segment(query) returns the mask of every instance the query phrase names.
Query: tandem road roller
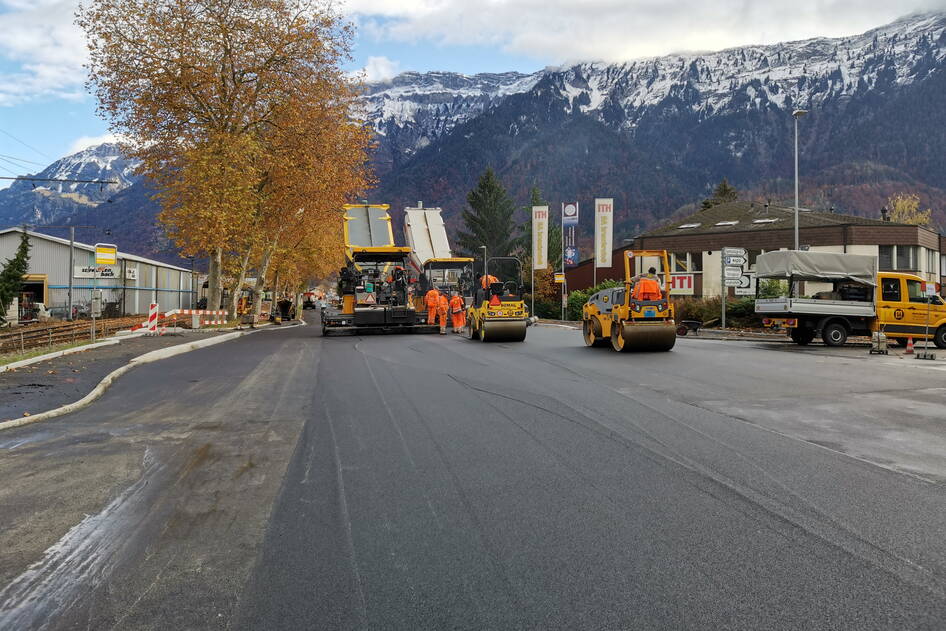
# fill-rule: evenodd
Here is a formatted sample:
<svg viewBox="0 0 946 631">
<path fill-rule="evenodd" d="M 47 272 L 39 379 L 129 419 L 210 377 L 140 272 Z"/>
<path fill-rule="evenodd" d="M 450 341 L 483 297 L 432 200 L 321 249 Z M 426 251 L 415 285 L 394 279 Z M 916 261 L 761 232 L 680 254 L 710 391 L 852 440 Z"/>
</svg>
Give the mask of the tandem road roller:
<svg viewBox="0 0 946 631">
<path fill-rule="evenodd" d="M 670 276 L 667 252 L 663 250 L 627 250 L 624 255 L 625 279 L 624 286 L 602 290 L 591 296 L 583 308 L 582 316 L 584 341 L 587 346 L 606 346 L 610 344 L 614 350 L 621 352 L 634 351 L 667 351 L 673 348 L 676 338 L 673 306 L 669 298 Z M 642 273 L 633 276 L 631 267 L 636 264 Z M 654 276 L 645 273 L 650 267 L 659 268 Z"/>
<path fill-rule="evenodd" d="M 522 295 L 521 270 L 521 262 L 515 257 L 492 257 L 484 262 L 484 275 L 477 279 L 472 290 L 472 302 L 467 312 L 466 325 L 466 334 L 469 339 L 478 339 L 485 342 L 520 342 L 525 340 L 528 323 L 528 315 Z"/>
</svg>

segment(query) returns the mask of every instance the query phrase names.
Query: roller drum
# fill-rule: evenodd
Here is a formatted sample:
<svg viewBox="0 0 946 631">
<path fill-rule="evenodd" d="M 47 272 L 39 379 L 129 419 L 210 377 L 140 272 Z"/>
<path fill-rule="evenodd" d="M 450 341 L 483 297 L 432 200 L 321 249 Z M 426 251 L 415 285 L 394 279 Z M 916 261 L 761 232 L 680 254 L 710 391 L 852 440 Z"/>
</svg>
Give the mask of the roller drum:
<svg viewBox="0 0 946 631">
<path fill-rule="evenodd" d="M 668 351 L 674 347 L 677 335 L 675 323 L 671 321 L 659 322 L 633 323 L 628 322 L 612 328 L 612 347 L 619 352 L 644 351 Z"/>
<path fill-rule="evenodd" d="M 590 319 L 583 320 L 583 338 L 586 346 L 593 347 L 600 347 L 608 345 L 609 341 L 608 339 L 600 336 L 600 325 L 597 321 Z"/>
<path fill-rule="evenodd" d="M 480 339 L 485 342 L 521 342 L 526 338 L 527 324 L 525 320 L 515 321 L 487 321 L 482 322 L 479 329 Z"/>
</svg>

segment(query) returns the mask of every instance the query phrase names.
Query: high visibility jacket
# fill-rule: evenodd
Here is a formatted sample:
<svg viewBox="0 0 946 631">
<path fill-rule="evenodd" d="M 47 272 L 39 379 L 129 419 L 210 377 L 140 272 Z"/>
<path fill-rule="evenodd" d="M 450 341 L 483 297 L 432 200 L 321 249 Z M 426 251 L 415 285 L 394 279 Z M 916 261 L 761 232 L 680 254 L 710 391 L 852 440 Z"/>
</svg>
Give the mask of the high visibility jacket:
<svg viewBox="0 0 946 631">
<path fill-rule="evenodd" d="M 440 295 L 438 303 L 438 315 L 442 315 L 444 316 L 448 313 L 449 307 L 449 302 L 445 295 Z"/>
<path fill-rule="evenodd" d="M 440 292 L 436 289 L 430 289 L 425 295 L 425 304 L 428 309 L 435 309 L 439 306 Z"/>
<path fill-rule="evenodd" d="M 499 282 L 499 281 L 495 276 L 491 275 L 486 275 L 481 278 L 481 283 L 483 290 L 488 289 L 491 284 Z"/>
<path fill-rule="evenodd" d="M 465 303 L 463 299 L 459 296 L 455 296 L 450 299 L 449 303 L 450 309 L 452 313 L 462 313 L 465 307 Z"/>
<path fill-rule="evenodd" d="M 642 277 L 635 285 L 632 294 L 633 299 L 647 301 L 658 300 L 663 296 L 658 281 L 652 278 L 646 277 Z"/>
</svg>

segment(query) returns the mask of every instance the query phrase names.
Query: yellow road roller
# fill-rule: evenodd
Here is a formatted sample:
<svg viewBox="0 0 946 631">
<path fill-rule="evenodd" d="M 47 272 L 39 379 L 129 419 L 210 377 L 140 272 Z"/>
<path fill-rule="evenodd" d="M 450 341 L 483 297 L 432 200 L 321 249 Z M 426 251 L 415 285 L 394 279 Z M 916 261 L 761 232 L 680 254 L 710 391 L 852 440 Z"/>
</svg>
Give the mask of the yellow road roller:
<svg viewBox="0 0 946 631">
<path fill-rule="evenodd" d="M 484 342 L 521 342 L 525 340 L 528 323 L 528 313 L 522 296 L 521 263 L 516 257 L 492 257 L 484 262 L 484 272 L 474 283 L 471 291 L 472 299 L 467 311 L 466 324 L 466 334 L 469 339 L 478 339 Z"/>
<path fill-rule="evenodd" d="M 604 289 L 591 296 L 583 307 L 582 318 L 583 338 L 587 346 L 610 346 L 618 352 L 637 351 L 667 351 L 673 348 L 676 338 L 676 330 L 673 305 L 669 298 L 670 276 L 668 256 L 666 250 L 629 250 L 624 252 L 625 281 L 623 287 Z M 654 274 L 647 273 L 650 268 L 656 269 Z"/>
</svg>

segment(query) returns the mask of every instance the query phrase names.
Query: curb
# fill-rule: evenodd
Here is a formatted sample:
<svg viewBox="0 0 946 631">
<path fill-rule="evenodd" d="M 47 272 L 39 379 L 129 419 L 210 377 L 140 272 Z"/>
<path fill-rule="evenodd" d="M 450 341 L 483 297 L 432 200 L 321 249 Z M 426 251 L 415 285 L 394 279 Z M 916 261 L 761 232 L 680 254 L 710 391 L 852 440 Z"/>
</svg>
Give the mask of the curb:
<svg viewBox="0 0 946 631">
<path fill-rule="evenodd" d="M 0 373 L 26 366 L 43 361 L 98 348 L 113 345 L 120 343 L 121 339 L 114 339 L 62 350 L 53 352 L 0 366 Z"/>
<path fill-rule="evenodd" d="M 138 366 L 228 341 L 251 333 L 254 331 L 241 331 L 222 335 L 214 338 L 182 344 L 149 352 L 132 359 L 129 363 L 116 369 L 104 377 L 94 389 L 78 401 L 51 410 L 27 417 L 15 419 L 0 421 L 0 431 L 27 425 L 73 412 L 86 407 L 102 395 L 116 379 Z"/>
</svg>

